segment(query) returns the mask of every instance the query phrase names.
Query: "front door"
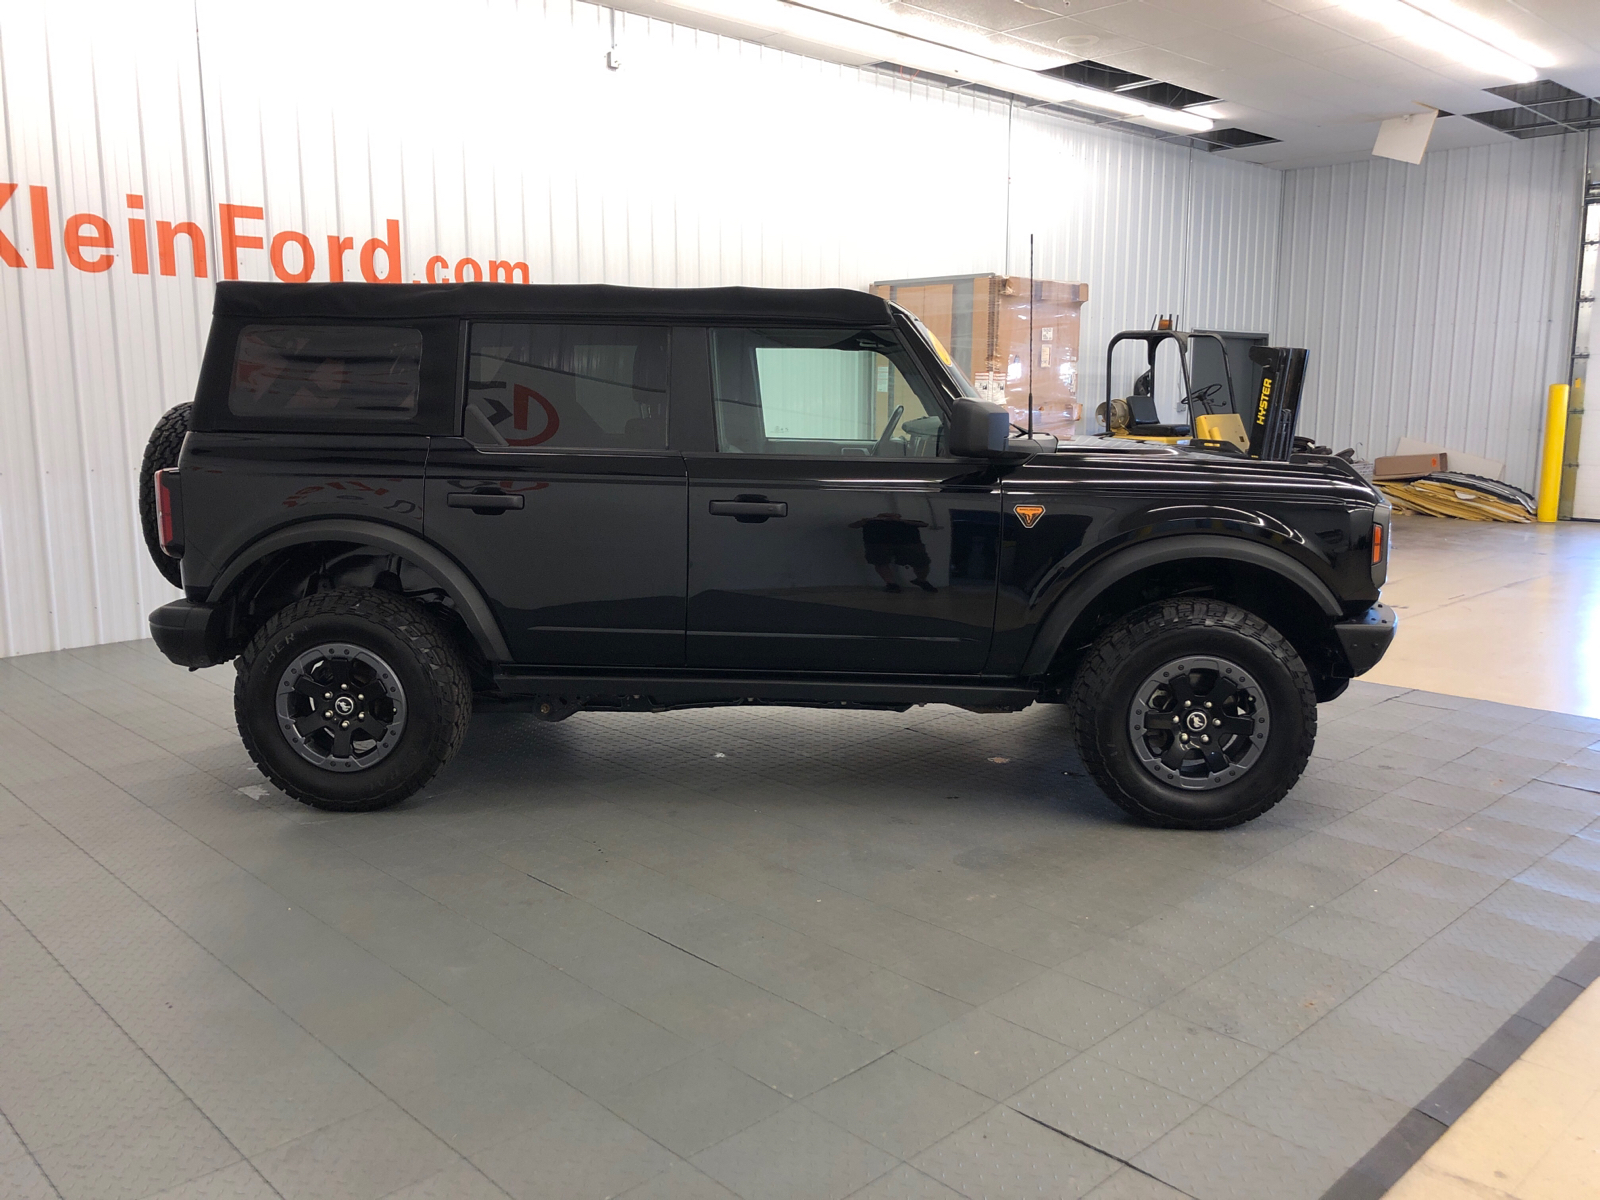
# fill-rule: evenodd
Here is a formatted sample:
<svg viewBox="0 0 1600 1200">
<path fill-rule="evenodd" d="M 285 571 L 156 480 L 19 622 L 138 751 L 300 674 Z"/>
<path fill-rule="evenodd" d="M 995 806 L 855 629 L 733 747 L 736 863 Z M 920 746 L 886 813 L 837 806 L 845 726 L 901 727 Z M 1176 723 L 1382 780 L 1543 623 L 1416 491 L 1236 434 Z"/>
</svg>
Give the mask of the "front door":
<svg viewBox="0 0 1600 1200">
<path fill-rule="evenodd" d="M 494 321 L 471 325 L 463 437 L 434 440 L 427 467 L 425 534 L 456 557 L 474 577 L 497 615 L 517 663 L 554 666 L 674 667 L 684 665 L 685 524 L 686 476 L 683 457 L 669 449 L 667 434 L 671 331 L 666 328 Z"/>
<path fill-rule="evenodd" d="M 942 454 L 942 420 L 930 386 L 890 329 L 713 329 L 710 348 L 718 452 L 689 455 L 688 665 L 729 669 L 894 673 L 974 673 L 987 656 L 993 618 L 1000 521 L 1000 484 L 984 467 Z"/>
</svg>

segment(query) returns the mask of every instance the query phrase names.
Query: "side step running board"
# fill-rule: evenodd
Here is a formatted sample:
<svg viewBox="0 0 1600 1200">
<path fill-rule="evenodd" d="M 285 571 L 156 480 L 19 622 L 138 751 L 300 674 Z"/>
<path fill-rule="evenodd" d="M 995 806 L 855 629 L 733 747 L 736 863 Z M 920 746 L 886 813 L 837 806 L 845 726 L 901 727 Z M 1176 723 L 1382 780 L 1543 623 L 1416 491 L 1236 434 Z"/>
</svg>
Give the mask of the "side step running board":
<svg viewBox="0 0 1600 1200">
<path fill-rule="evenodd" d="M 984 682 L 968 678 L 950 680 L 915 676 L 894 680 L 855 677 L 763 678 L 677 674 L 631 675 L 603 675 L 545 672 L 504 667 L 494 673 L 496 693 L 506 701 L 537 697 L 557 697 L 588 707 L 665 708 L 689 706 L 749 703 L 897 707 L 933 703 L 1004 711 L 1025 708 L 1039 698 L 1039 691 L 1011 680 Z M 481 697 L 492 708 L 495 696 Z"/>
</svg>

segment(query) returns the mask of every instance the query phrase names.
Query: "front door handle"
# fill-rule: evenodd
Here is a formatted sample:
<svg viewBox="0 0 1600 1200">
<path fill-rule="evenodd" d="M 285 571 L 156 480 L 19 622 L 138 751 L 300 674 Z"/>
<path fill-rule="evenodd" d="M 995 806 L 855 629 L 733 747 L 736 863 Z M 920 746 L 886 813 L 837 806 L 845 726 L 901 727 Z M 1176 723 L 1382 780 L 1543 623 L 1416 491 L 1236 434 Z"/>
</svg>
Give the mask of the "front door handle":
<svg viewBox="0 0 1600 1200">
<path fill-rule="evenodd" d="M 709 502 L 710 515 L 730 516 L 744 523 L 758 523 L 774 517 L 781 518 L 787 515 L 787 502 L 771 502 L 761 498 L 741 498 L 733 500 L 713 500 Z"/>
<path fill-rule="evenodd" d="M 497 489 L 484 489 L 479 491 L 448 493 L 446 499 L 447 506 L 453 508 L 467 508 L 481 515 L 494 515 L 509 510 L 522 510 L 525 506 L 525 497 L 520 494 L 509 494 Z"/>
</svg>

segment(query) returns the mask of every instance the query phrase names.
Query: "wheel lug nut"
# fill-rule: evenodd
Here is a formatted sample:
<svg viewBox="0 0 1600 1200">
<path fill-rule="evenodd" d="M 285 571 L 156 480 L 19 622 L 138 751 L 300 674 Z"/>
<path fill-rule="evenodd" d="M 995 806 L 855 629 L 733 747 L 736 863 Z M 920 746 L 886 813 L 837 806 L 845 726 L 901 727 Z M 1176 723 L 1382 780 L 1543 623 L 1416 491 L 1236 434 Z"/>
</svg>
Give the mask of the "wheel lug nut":
<svg viewBox="0 0 1600 1200">
<path fill-rule="evenodd" d="M 326 710 L 323 717 L 331 719 L 333 716 L 332 710 Z"/>
<path fill-rule="evenodd" d="M 350 723 L 349 721 L 344 721 L 341 725 L 342 728 L 348 728 Z"/>
<path fill-rule="evenodd" d="M 360 712 L 358 715 L 358 719 L 365 719 L 367 714 L 364 712 Z"/>
<path fill-rule="evenodd" d="M 1209 735 L 1203 735 L 1200 740 L 1205 743 L 1209 743 Z"/>
<path fill-rule="evenodd" d="M 331 692 L 325 692 L 325 698 L 329 698 L 333 697 Z"/>
</svg>

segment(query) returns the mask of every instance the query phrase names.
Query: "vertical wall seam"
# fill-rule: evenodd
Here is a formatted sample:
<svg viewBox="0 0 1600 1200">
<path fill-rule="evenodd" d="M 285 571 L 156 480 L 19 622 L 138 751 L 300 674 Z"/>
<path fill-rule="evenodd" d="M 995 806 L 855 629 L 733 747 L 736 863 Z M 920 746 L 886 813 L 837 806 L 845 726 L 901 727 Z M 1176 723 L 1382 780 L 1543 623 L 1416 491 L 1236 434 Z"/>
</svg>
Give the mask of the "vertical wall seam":
<svg viewBox="0 0 1600 1200">
<path fill-rule="evenodd" d="M 201 0 L 193 0 L 195 56 L 197 83 L 197 94 L 201 124 L 202 158 L 206 188 L 206 213 L 205 226 L 210 231 L 207 254 L 210 279 L 214 282 L 221 277 L 218 215 L 213 167 L 212 140 L 209 128 L 209 117 L 204 68 L 204 58 L 199 9 Z"/>
</svg>

